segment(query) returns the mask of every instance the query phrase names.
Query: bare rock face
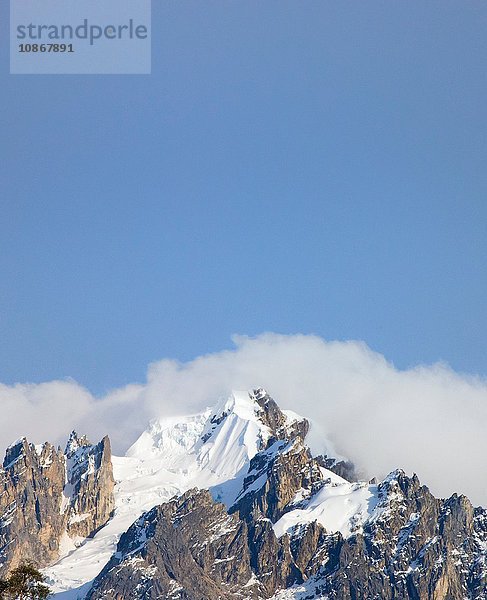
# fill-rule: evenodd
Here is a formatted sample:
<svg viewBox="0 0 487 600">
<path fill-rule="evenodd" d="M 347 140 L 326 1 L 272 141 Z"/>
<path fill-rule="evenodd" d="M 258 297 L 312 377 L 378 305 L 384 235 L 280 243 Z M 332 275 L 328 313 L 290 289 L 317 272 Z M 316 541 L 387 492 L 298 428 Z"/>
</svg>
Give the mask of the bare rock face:
<svg viewBox="0 0 487 600">
<path fill-rule="evenodd" d="M 9 568 L 15 568 L 23 560 L 31 560 L 38 564 L 48 564 L 58 556 L 59 542 L 65 529 L 65 518 L 61 513 L 61 503 L 65 481 L 64 455 L 49 444 L 45 443 L 40 452 L 24 438 L 7 449 L 0 476 L 0 574 L 5 574 Z"/>
<path fill-rule="evenodd" d="M 303 545 L 293 553 L 288 535 L 277 539 L 272 524 L 289 508 L 299 489 L 304 497 L 312 495 L 324 482 L 322 471 L 303 442 L 309 426 L 305 419 L 291 420 L 283 414 L 275 402 L 262 390 L 254 390 L 253 397 L 259 407 L 258 416 L 270 433 L 261 450 L 251 461 L 243 489 L 234 506 L 227 512 L 225 506 L 214 501 L 209 492 L 193 490 L 145 514 L 122 536 L 115 555 L 96 580 L 87 600 L 134 598 L 167 598 L 190 600 L 252 598 L 269 598 L 278 590 L 303 582 L 306 576 L 295 560 L 309 563 L 312 555 Z M 316 546 L 324 533 L 323 527 L 316 526 Z M 216 425 L 228 416 L 223 414 L 211 421 Z"/>
<path fill-rule="evenodd" d="M 445 501 L 434 498 L 415 476 L 410 479 L 399 470 L 380 484 L 378 509 L 360 532 L 345 539 L 338 533 L 329 533 L 317 522 L 298 524 L 290 534 L 277 539 L 270 518 L 240 519 L 236 513 L 230 514 L 205 491 L 193 490 L 146 513 L 122 537 L 115 554 L 95 582 L 86 600 L 114 600 L 170 598 L 174 600 L 204 600 L 269 599 L 283 589 L 296 588 L 294 598 L 302 600 L 325 598 L 332 600 L 455 600 L 487 598 L 485 548 L 487 544 L 486 511 L 473 508 L 465 497 L 454 496 Z"/>
<path fill-rule="evenodd" d="M 97 579 L 88 596 L 90 600 L 109 598 L 120 600 L 127 598 L 179 598 L 183 599 L 210 598 L 234 598 L 232 588 L 244 585 L 251 577 L 249 554 L 246 545 L 247 534 L 246 527 L 237 517 L 228 515 L 222 505 L 214 503 L 209 493 L 205 491 L 198 492 L 193 490 L 170 502 L 154 508 L 140 517 L 121 538 L 116 553 Z M 223 581 L 229 588 L 224 589 Z"/>
<path fill-rule="evenodd" d="M 287 418 L 281 410 L 278 405 L 264 389 L 258 387 L 250 396 L 257 404 L 260 408 L 259 418 L 269 429 L 272 434 L 266 445 L 269 447 L 276 441 L 281 440 L 293 440 L 297 438 L 304 440 L 309 430 L 309 422 L 303 418 L 292 421 Z"/>
<path fill-rule="evenodd" d="M 360 477 L 353 463 L 347 460 L 338 460 L 334 458 L 326 456 L 317 456 L 316 461 L 323 467 L 333 472 L 347 481 L 352 482 L 356 482 L 360 480 Z"/>
<path fill-rule="evenodd" d="M 186 600 L 254 598 L 268 597 L 277 587 L 286 587 L 301 580 L 291 555 L 287 536 L 281 541 L 277 539 L 268 520 L 257 521 L 250 531 L 246 522 L 233 515 L 229 515 L 223 505 L 215 502 L 207 491 L 191 490 L 185 494 L 144 514 L 121 538 L 116 553 L 95 582 L 86 600 L 142 598 L 148 599 L 167 598 Z M 259 580 L 254 573 L 262 575 Z"/>
<path fill-rule="evenodd" d="M 324 477 L 318 463 L 312 458 L 308 448 L 302 442 L 298 436 L 295 440 L 288 442 L 284 440 L 275 442 L 268 449 L 257 454 L 250 462 L 249 474 L 245 477 L 243 488 L 235 503 L 230 509 L 230 513 L 238 511 L 241 518 L 254 520 L 260 517 L 266 517 L 275 523 L 285 512 L 297 507 L 291 503 L 300 490 L 303 498 L 309 497 L 317 491 L 324 483 Z"/>
<path fill-rule="evenodd" d="M 259 417 L 264 424 L 268 426 L 272 434 L 263 450 L 258 453 L 251 459 L 248 473 L 244 480 L 243 488 L 229 512 L 238 512 L 241 518 L 255 521 L 263 517 L 275 522 L 287 511 L 296 506 L 291 505 L 299 490 L 303 499 L 312 495 L 323 485 L 324 479 L 319 462 L 313 458 L 304 441 L 310 425 L 306 419 L 291 421 L 287 419 L 273 399 L 262 388 L 253 391 L 253 397 L 261 409 Z"/>
<path fill-rule="evenodd" d="M 0 475 L 0 577 L 23 561 L 31 561 L 42 568 L 58 559 L 61 540 L 67 534 L 85 537 L 91 534 L 107 521 L 114 507 L 113 489 L 114 485 L 109 441 L 106 437 L 98 445 L 92 446 L 85 438 L 79 439 L 73 433 L 65 455 L 48 443 L 38 448 L 23 438 L 7 449 Z"/>
<path fill-rule="evenodd" d="M 466 497 L 455 495 L 446 500 L 435 498 L 416 476 L 409 477 L 401 470 L 394 471 L 383 482 L 348 484 L 328 471 L 333 470 L 354 479 L 353 465 L 323 457 L 314 458 L 305 444 L 308 422 L 303 419 L 289 419 L 263 389 L 253 391 L 257 417 L 267 426 L 259 434 L 258 453 L 252 458 L 239 495 L 228 510 L 207 492 L 194 489 L 146 512 L 121 536 L 115 554 L 96 579 L 85 600 L 281 600 L 292 598 L 299 600 L 481 600 L 487 599 L 487 510 L 473 507 Z M 95 446 L 73 432 L 64 453 L 47 444 L 37 449 L 23 438 L 8 449 L 0 475 L 0 558 L 2 572 L 28 558 L 43 566 L 58 557 L 60 541 L 64 535 L 88 537 L 107 521 L 114 507 L 110 444 L 107 437 Z M 333 513 L 353 505 L 355 492 L 364 493 L 353 511 L 350 527 L 337 526 L 343 513 Z M 211 418 L 207 436 L 229 415 L 224 412 Z M 343 504 L 328 504 L 326 498 L 343 496 L 334 487 L 344 490 Z M 309 515 L 329 524 L 331 532 Z M 335 515 L 330 519 L 323 518 L 328 510 Z"/>
<path fill-rule="evenodd" d="M 106 523 L 110 517 L 114 508 L 114 482 L 111 458 L 111 449 L 109 437 L 104 437 L 97 445 L 93 445 L 84 437 L 78 437 L 76 432 L 72 432 L 65 451 L 66 465 L 66 485 L 64 489 L 68 513 L 67 532 L 71 537 L 76 536 L 87 537 L 91 535 Z"/>
<path fill-rule="evenodd" d="M 325 484 L 322 474 L 298 437 L 292 441 L 275 439 L 268 448 L 257 455 L 244 486 L 244 495 L 229 512 L 205 491 L 193 490 L 144 514 L 122 537 L 115 554 L 95 582 L 86 600 L 156 599 L 193 600 L 279 599 L 281 590 L 288 590 L 285 597 L 306 600 L 484 600 L 487 596 L 487 510 L 474 509 L 466 497 L 454 495 L 446 501 L 435 498 L 416 476 L 408 477 L 400 470 L 394 472 L 376 487 L 373 510 L 361 528 L 345 539 L 340 533 L 329 532 L 316 521 L 299 523 L 278 539 L 272 525 L 286 511 L 296 507 L 295 500 L 286 505 L 296 489 L 313 494 Z"/>
<path fill-rule="evenodd" d="M 454 495 L 447 500 L 436 499 L 425 486 L 421 486 L 416 476 L 409 478 L 401 471 L 395 471 L 379 487 L 379 503 L 374 518 L 365 524 L 363 532 L 344 540 L 339 534 L 324 560 L 307 567 L 310 578 L 307 584 L 310 598 L 326 597 L 332 600 L 352 600 L 360 598 L 395 600 L 445 600 L 482 599 L 487 597 L 486 567 L 487 513 L 484 509 L 474 509 L 466 497 Z"/>
</svg>

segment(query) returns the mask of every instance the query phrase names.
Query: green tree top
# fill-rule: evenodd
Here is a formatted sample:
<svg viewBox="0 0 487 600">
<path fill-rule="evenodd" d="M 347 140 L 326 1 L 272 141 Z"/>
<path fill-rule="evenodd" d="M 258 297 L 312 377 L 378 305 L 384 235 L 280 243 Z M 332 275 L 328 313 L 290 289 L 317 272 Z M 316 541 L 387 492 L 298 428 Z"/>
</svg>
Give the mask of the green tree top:
<svg viewBox="0 0 487 600">
<path fill-rule="evenodd" d="M 0 599 L 11 600 L 45 600 L 52 594 L 48 586 L 44 584 L 44 576 L 31 564 L 22 564 L 12 571 L 7 580 L 0 580 Z"/>
</svg>

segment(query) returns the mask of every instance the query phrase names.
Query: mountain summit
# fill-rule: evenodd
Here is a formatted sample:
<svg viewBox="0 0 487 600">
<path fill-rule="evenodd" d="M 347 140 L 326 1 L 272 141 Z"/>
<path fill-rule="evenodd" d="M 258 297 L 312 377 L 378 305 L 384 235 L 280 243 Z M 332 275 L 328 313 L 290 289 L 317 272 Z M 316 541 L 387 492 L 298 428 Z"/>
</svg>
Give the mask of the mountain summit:
<svg viewBox="0 0 487 600">
<path fill-rule="evenodd" d="M 329 455 L 314 456 L 306 442 L 310 422 L 296 414 L 282 410 L 263 388 L 248 392 L 234 392 L 215 407 L 197 415 L 154 421 L 123 457 L 111 457 L 107 438 L 95 446 L 73 432 L 64 455 L 47 445 L 37 449 L 22 439 L 7 450 L 2 476 L 5 493 L 1 554 L 5 570 L 13 566 L 22 552 L 38 558 L 59 600 L 115 600 L 167 598 L 177 600 L 256 599 L 367 599 L 457 600 L 486 598 L 487 512 L 472 506 L 466 497 L 454 495 L 446 501 L 437 499 L 416 479 L 397 469 L 381 482 L 358 482 L 352 464 Z M 38 536 L 21 535 L 26 526 Z"/>
</svg>

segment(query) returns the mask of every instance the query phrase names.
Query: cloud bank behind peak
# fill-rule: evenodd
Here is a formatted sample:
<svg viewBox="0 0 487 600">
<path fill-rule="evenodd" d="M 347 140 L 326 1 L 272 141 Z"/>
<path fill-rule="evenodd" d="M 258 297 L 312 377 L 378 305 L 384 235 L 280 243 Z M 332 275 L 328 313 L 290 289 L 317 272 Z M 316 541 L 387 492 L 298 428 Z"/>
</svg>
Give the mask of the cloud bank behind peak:
<svg viewBox="0 0 487 600">
<path fill-rule="evenodd" d="M 349 457 L 368 476 L 383 476 L 396 467 L 417 473 L 436 495 L 447 496 L 454 492 L 465 493 L 476 503 L 487 505 L 487 493 L 483 465 L 487 450 L 487 381 L 480 377 L 458 374 L 442 363 L 399 371 L 380 354 L 373 351 L 362 341 L 330 342 L 313 335 L 280 335 L 269 333 L 253 338 L 235 335 L 233 349 L 206 355 L 184 363 L 168 359 L 149 364 L 146 383 L 124 386 L 98 398 L 74 381 L 54 381 L 38 384 L 0 385 L 0 400 L 3 416 L 0 425 L 0 445 L 4 447 L 23 434 L 36 443 L 48 440 L 63 444 L 71 428 L 75 428 L 95 439 L 109 433 L 116 453 L 123 452 L 146 427 L 150 419 L 163 416 L 193 413 L 214 404 L 233 389 L 249 389 L 259 386 L 265 387 L 283 408 L 291 409 L 315 421 L 340 454 Z"/>
</svg>

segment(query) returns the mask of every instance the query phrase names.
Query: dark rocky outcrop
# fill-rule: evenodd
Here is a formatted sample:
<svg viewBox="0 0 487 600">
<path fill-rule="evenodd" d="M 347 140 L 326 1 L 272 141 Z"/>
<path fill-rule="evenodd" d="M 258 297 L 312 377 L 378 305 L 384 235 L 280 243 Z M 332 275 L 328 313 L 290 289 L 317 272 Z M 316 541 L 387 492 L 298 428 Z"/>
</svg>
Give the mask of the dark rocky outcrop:
<svg viewBox="0 0 487 600">
<path fill-rule="evenodd" d="M 98 444 L 93 445 L 84 437 L 78 437 L 76 432 L 72 432 L 65 452 L 66 466 L 66 479 L 65 494 L 69 500 L 69 514 L 67 529 L 69 535 L 87 537 L 91 535 L 106 523 L 110 517 L 114 508 L 114 482 L 111 458 L 111 447 L 109 438 L 105 436 Z"/>
<path fill-rule="evenodd" d="M 345 460 L 338 460 L 334 458 L 326 456 L 317 456 L 316 461 L 323 467 L 333 472 L 347 481 L 352 482 L 360 481 L 360 477 L 355 466 L 351 461 Z"/>
<path fill-rule="evenodd" d="M 436 499 L 414 474 L 411 478 L 398 469 L 380 483 L 346 483 L 328 471 L 338 474 L 351 481 L 357 477 L 352 464 L 327 457 L 313 457 L 304 442 L 309 423 L 303 419 L 288 419 L 266 392 L 258 388 L 251 396 L 256 404 L 255 413 L 266 426 L 257 443 L 258 452 L 252 458 L 239 495 L 230 510 L 213 499 L 209 491 L 192 490 L 143 514 L 120 538 L 117 549 L 88 592 L 87 600 L 237 600 L 284 599 L 280 592 L 287 589 L 285 599 L 308 600 L 487 600 L 487 510 L 473 507 L 466 497 L 454 495 L 448 499 Z M 88 536 L 105 523 L 113 510 L 113 479 L 109 438 L 95 445 L 72 433 L 65 454 L 48 444 L 36 449 L 23 438 L 8 449 L 0 476 L 0 559 L 4 570 L 24 559 L 34 559 L 37 564 L 47 564 L 57 557 L 61 536 Z M 299 509 L 318 508 L 313 517 L 329 508 L 325 498 L 339 499 L 342 492 L 344 513 L 357 497 L 361 512 L 350 511 L 350 527 L 335 527 L 330 531 Z M 230 415 L 223 411 L 212 416 L 200 442 L 204 443 Z M 321 515 L 321 523 L 331 523 Z M 346 538 L 335 528 L 348 533 Z"/>
<path fill-rule="evenodd" d="M 45 565 L 57 558 L 61 538 L 65 528 L 66 518 L 61 513 L 61 505 L 65 480 L 64 455 L 47 442 L 39 452 L 24 437 L 7 449 L 0 476 L 0 572 L 3 576 L 10 568 L 15 568 L 23 560 L 35 560 L 36 564 Z"/>
<path fill-rule="evenodd" d="M 457 600 L 486 598 L 485 557 L 487 516 L 484 510 L 474 509 L 465 497 L 453 496 L 445 501 L 434 498 L 415 476 L 409 478 L 400 470 L 381 483 L 377 491 L 378 502 L 372 516 L 361 531 L 345 540 L 340 533 L 329 533 L 317 522 L 298 524 L 290 534 L 277 538 L 274 533 L 271 519 L 239 519 L 236 513 L 229 515 L 223 505 L 214 502 L 208 492 L 193 490 L 145 514 L 122 536 L 115 555 L 96 580 L 87 600 L 105 600 L 170 598 L 182 600 L 243 599 L 270 598 L 280 590 L 295 587 L 295 599 L 328 598 L 332 600 Z"/>
<path fill-rule="evenodd" d="M 193 600 L 270 598 L 280 590 L 292 588 L 296 599 L 363 600 L 481 600 L 487 597 L 486 563 L 487 531 L 487 512 L 482 509 L 474 509 L 465 497 L 455 495 L 447 500 L 436 499 L 416 476 L 408 477 L 401 471 L 396 471 L 375 488 L 374 502 L 369 519 L 356 533 L 345 539 L 340 533 L 329 533 L 317 522 L 297 524 L 289 533 L 277 539 L 272 522 L 279 517 L 278 504 L 264 500 L 272 494 L 272 486 L 281 485 L 278 477 L 266 488 L 267 492 L 254 497 L 253 509 L 227 513 L 223 505 L 214 502 L 208 492 L 194 490 L 151 511 L 138 520 L 121 539 L 115 555 L 97 579 L 87 600 L 142 598 L 165 598 Z M 301 468 L 289 452 L 273 456 L 270 464 L 283 461 Z M 263 516 L 267 509 L 273 519 Z M 304 456 L 300 449 L 295 456 Z"/>
<path fill-rule="evenodd" d="M 309 422 L 304 418 L 295 419 L 295 420 L 288 419 L 280 409 L 278 405 L 264 389 L 258 387 L 250 396 L 260 408 L 259 417 L 263 424 L 267 426 L 271 432 L 271 436 L 267 442 L 267 447 L 270 447 L 275 441 L 282 440 L 290 441 L 298 438 L 303 442 L 309 430 Z"/>
<path fill-rule="evenodd" d="M 242 489 L 234 504 L 230 509 L 229 513 L 238 512 L 241 518 L 252 522 L 264 517 L 275 523 L 286 511 L 296 507 L 295 499 L 299 496 L 303 499 L 308 498 L 322 486 L 325 480 L 319 462 L 312 457 L 309 448 L 303 443 L 310 426 L 306 419 L 289 420 L 282 412 L 274 400 L 262 388 L 253 391 L 253 398 L 260 408 L 259 418 L 270 430 L 271 434 L 263 449 L 251 459 L 247 476 L 244 480 Z"/>
<path fill-rule="evenodd" d="M 117 600 L 132 598 L 171 598 L 185 600 L 253 598 L 268 597 L 276 588 L 287 587 L 302 579 L 292 557 L 287 536 L 278 541 L 269 520 L 259 520 L 250 527 L 235 515 L 229 515 L 223 505 L 215 502 L 207 491 L 191 490 L 182 496 L 155 508 L 142 516 L 121 538 L 116 553 L 96 580 L 86 600 L 110 599 Z"/>
<path fill-rule="evenodd" d="M 308 498 L 324 484 L 325 479 L 319 465 L 311 456 L 309 449 L 302 442 L 298 436 L 293 442 L 277 441 L 266 450 L 257 454 L 250 462 L 249 475 L 245 478 L 243 488 L 235 503 L 230 509 L 230 513 L 238 511 L 241 518 L 254 520 L 260 517 L 265 517 L 275 522 L 286 512 L 292 508 L 296 508 L 295 500 L 299 492 L 301 499 Z"/>
<path fill-rule="evenodd" d="M 0 576 L 4 575 L 22 561 L 32 561 L 39 566 L 45 566 L 58 559 L 61 540 L 67 534 L 86 537 L 105 524 L 114 508 L 113 480 L 110 445 L 108 438 L 93 447 L 85 438 L 79 438 L 73 432 L 65 454 L 48 443 L 38 448 L 23 438 L 7 449 L 0 475 Z"/>
<path fill-rule="evenodd" d="M 437 500 L 425 486 L 421 486 L 416 476 L 409 478 L 401 471 L 395 471 L 379 487 L 379 503 L 372 518 L 365 524 L 363 532 L 344 540 L 340 535 L 329 559 L 320 565 L 307 584 L 309 597 L 318 598 L 321 594 L 331 599 L 352 600 L 362 598 L 394 600 L 480 600 L 487 598 L 486 571 L 485 566 L 487 535 L 486 528 L 487 512 L 482 509 L 474 509 L 466 497 L 454 495 L 447 500 Z"/>
</svg>

